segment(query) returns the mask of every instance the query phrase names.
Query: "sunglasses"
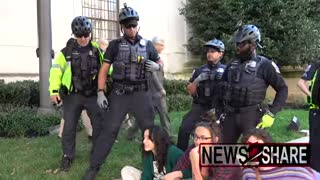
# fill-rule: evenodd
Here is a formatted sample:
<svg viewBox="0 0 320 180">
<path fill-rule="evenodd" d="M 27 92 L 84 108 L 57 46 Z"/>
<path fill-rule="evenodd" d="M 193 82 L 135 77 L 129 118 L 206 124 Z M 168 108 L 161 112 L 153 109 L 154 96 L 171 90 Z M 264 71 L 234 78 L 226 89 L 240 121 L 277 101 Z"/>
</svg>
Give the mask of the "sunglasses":
<svg viewBox="0 0 320 180">
<path fill-rule="evenodd" d="M 75 36 L 78 38 L 83 38 L 81 37 L 88 38 L 90 35 L 90 33 L 86 33 L 84 34 L 76 34 Z"/>
<path fill-rule="evenodd" d="M 237 42 L 236 43 L 236 47 L 242 48 L 243 47 L 248 44 L 251 44 L 251 41 L 245 40 L 247 41 Z"/>
<path fill-rule="evenodd" d="M 129 25 L 124 25 L 124 26 L 126 29 L 135 28 L 138 26 L 134 24 L 127 24 Z"/>
</svg>

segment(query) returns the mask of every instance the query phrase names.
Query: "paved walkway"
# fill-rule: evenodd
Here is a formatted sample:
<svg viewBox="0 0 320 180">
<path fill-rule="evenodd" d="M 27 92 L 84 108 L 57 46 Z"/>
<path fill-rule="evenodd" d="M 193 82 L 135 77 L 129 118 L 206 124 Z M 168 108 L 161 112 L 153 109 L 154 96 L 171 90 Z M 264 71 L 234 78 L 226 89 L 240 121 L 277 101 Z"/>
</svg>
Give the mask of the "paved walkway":
<svg viewBox="0 0 320 180">
<path fill-rule="evenodd" d="M 309 141 L 309 136 L 304 137 L 293 140 L 286 142 L 288 143 L 308 143 Z"/>
<path fill-rule="evenodd" d="M 300 133 L 305 134 L 305 136 L 294 140 L 288 141 L 288 143 L 309 143 L 309 130 L 301 130 Z"/>
</svg>

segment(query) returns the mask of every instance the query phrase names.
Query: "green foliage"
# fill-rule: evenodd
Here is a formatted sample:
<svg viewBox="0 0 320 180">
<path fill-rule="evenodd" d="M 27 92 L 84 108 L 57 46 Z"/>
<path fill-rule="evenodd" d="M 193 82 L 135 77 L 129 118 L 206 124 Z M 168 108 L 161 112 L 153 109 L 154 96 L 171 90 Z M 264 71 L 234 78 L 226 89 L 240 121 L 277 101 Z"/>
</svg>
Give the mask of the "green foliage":
<svg viewBox="0 0 320 180">
<path fill-rule="evenodd" d="M 164 83 L 164 88 L 165 88 L 168 95 L 174 95 L 179 94 L 184 95 L 188 95 L 186 87 L 187 87 L 188 83 L 187 81 L 183 80 L 165 80 Z"/>
<path fill-rule="evenodd" d="M 19 105 L 26 106 L 34 106 L 38 107 L 39 105 L 40 100 L 39 95 L 39 83 L 34 81 L 28 80 L 24 80 L 26 81 L 20 81 L 8 83 L 0 83 L 0 102 L 4 104 L 7 104 L 5 103 L 21 106 Z"/>
<path fill-rule="evenodd" d="M 62 154 L 61 142 L 55 135 L 32 139 L 20 138 L 9 138 L 0 140 L 0 161 L 1 165 L 0 172 L 0 179 L 3 180 L 61 180 L 74 180 L 81 179 L 88 166 L 89 156 L 92 144 L 88 142 L 86 133 L 84 131 L 77 133 L 76 152 L 76 160 L 72 167 L 68 173 L 60 172 L 56 174 L 51 172 L 59 167 Z M 118 142 L 113 144 L 114 145 L 107 161 L 102 165 L 97 178 L 106 180 L 121 179 L 121 168 L 127 165 L 130 165 L 141 169 L 142 163 L 140 147 L 141 141 L 128 141 L 126 138 L 127 133 L 122 129 L 118 137 Z M 270 128 L 268 130 L 276 142 L 286 142 L 302 136 L 296 132 L 291 132 L 286 130 L 287 126 L 290 122 L 293 116 L 297 116 L 300 121 L 302 129 L 308 129 L 308 111 L 290 110 L 284 110 L 277 115 L 274 125 Z M 186 112 L 173 112 L 169 114 L 174 135 L 177 135 L 182 119 Z"/>
<path fill-rule="evenodd" d="M 262 53 L 271 57 L 280 65 L 297 65 L 305 63 L 317 57 L 320 51 L 319 45 L 320 43 L 320 35 L 319 31 L 320 21 L 319 15 L 320 9 L 318 0 L 309 0 L 305 1 L 297 0 L 288 1 L 278 0 L 222 0 L 218 1 L 214 0 L 188 0 L 186 4 L 180 9 L 180 13 L 185 16 L 193 32 L 193 36 L 189 39 L 187 47 L 195 54 L 202 54 L 203 43 L 216 37 L 223 40 L 226 46 L 226 60 L 230 59 L 233 55 L 234 47 L 232 40 L 233 33 L 241 24 L 253 24 L 260 28 L 262 36 L 262 43 L 265 48 Z"/>
<path fill-rule="evenodd" d="M 168 111 L 170 112 L 175 111 L 186 111 L 191 109 L 192 101 L 192 97 L 187 95 L 179 94 L 174 94 L 176 95 L 171 95 L 167 96 Z"/>
<path fill-rule="evenodd" d="M 167 100 L 168 108 L 169 112 L 176 111 L 185 111 L 191 109 L 192 101 L 192 97 L 188 95 L 186 87 L 187 87 L 188 83 L 187 81 L 183 80 L 166 80 L 164 83 L 164 88 L 166 89 L 167 95 Z"/>
<path fill-rule="evenodd" d="M 49 116 L 41 115 L 37 115 L 37 110 L 33 108 L 13 105 L 11 104 L 0 104 L 0 136 L 3 137 L 28 136 L 26 137 L 40 136 L 44 135 L 49 134 L 48 127 L 58 124 L 60 121 L 60 117 L 57 115 L 47 115 Z"/>
<path fill-rule="evenodd" d="M 30 81 L 20 81 L 8 83 L 7 84 L 3 82 L 0 81 L 0 102 L 4 104 L 10 104 L 20 106 L 39 107 L 40 98 L 39 95 L 39 82 L 28 80 Z M 165 85 L 164 85 L 168 95 L 174 95 L 176 94 L 187 95 L 186 87 L 188 83 L 187 81 L 181 80 L 165 80 Z"/>
</svg>

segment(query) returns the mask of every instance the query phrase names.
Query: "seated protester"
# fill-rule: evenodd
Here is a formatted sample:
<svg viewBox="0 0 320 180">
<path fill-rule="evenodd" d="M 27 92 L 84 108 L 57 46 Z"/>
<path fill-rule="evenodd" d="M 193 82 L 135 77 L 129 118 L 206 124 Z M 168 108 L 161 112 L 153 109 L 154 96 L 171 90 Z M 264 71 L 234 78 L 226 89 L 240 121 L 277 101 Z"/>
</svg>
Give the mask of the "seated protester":
<svg viewBox="0 0 320 180">
<path fill-rule="evenodd" d="M 273 180 L 277 179 L 286 180 L 313 180 L 320 179 L 318 173 L 312 169 L 308 167 L 260 167 L 256 168 L 247 168 L 243 169 L 242 178 L 244 180 L 262 180 L 260 179 L 267 180 Z M 272 137 L 270 136 L 266 130 L 262 129 L 251 129 L 244 135 L 242 139 L 242 143 L 273 143 Z"/>
<path fill-rule="evenodd" d="M 173 144 L 170 140 L 169 136 L 163 129 L 158 126 L 154 126 L 150 128 L 147 128 L 144 132 L 144 136 L 142 146 L 142 152 L 144 156 L 142 166 L 143 166 L 142 171 L 130 166 L 125 166 L 121 171 L 121 175 L 122 179 L 127 180 L 162 180 L 164 175 L 171 172 L 173 168 L 176 164 L 179 158 L 183 153 L 183 151 L 179 149 L 175 146 Z"/>
<path fill-rule="evenodd" d="M 219 179 L 224 180 L 233 180 L 238 179 L 241 175 L 240 168 L 216 167 L 212 168 L 206 167 L 202 167 L 200 170 L 199 163 L 199 159 L 198 146 L 202 143 L 219 143 L 221 140 L 221 136 L 220 129 L 215 122 L 210 122 L 204 121 L 196 124 L 193 136 L 194 144 L 190 146 L 180 158 L 176 166 L 174 167 L 173 172 L 167 174 L 165 177 L 166 180 L 185 179 L 192 178 L 192 174 L 194 179 L 201 179 L 205 178 L 215 180 Z"/>
</svg>

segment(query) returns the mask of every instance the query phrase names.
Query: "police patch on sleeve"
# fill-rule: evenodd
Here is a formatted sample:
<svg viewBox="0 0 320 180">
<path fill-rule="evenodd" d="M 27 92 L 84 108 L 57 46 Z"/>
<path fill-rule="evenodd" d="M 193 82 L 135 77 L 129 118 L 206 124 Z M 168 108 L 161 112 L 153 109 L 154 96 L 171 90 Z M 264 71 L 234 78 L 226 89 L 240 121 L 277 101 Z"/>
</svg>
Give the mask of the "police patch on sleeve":
<svg viewBox="0 0 320 180">
<path fill-rule="evenodd" d="M 192 72 L 192 76 L 193 76 L 195 72 L 195 68 Z"/>
<path fill-rule="evenodd" d="M 280 73 L 279 67 L 272 61 L 272 65 L 275 69 L 277 73 Z"/>
<path fill-rule="evenodd" d="M 146 44 L 146 40 L 145 39 L 141 39 L 140 41 L 140 45 L 143 46 L 147 45 Z"/>
<path fill-rule="evenodd" d="M 312 65 L 308 65 L 308 66 L 305 70 L 305 72 L 308 72 L 310 70 L 311 66 Z"/>
</svg>

